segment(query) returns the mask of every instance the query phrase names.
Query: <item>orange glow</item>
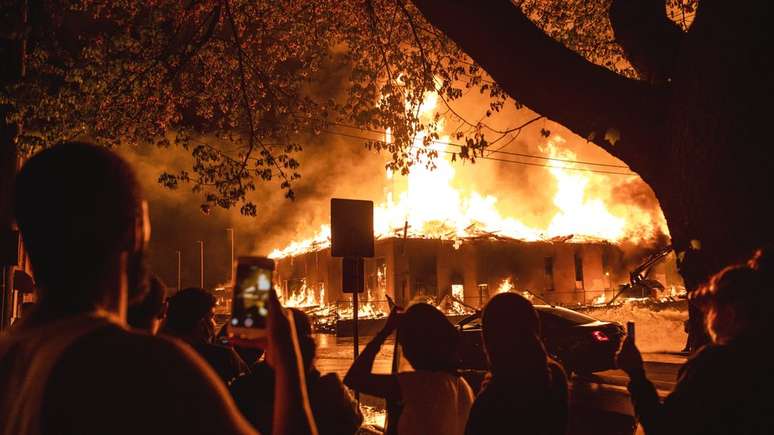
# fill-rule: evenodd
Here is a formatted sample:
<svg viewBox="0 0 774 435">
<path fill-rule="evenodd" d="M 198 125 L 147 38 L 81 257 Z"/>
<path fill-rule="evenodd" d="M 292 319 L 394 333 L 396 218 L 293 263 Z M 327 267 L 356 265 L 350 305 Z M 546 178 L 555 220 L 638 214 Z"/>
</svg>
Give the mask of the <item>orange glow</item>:
<svg viewBox="0 0 774 435">
<path fill-rule="evenodd" d="M 286 300 L 282 300 L 283 305 L 287 307 L 294 307 L 299 308 L 320 306 L 321 307 L 325 306 L 324 292 L 324 288 L 320 288 L 319 296 L 315 293 L 314 289 L 308 286 L 305 279 L 300 289 L 290 295 Z"/>
<path fill-rule="evenodd" d="M 510 277 L 503 280 L 498 287 L 496 292 L 497 294 L 502 293 L 504 293 L 514 291 L 515 287 L 512 282 L 511 278 Z"/>
<path fill-rule="evenodd" d="M 543 228 L 528 226 L 515 217 L 503 215 L 497 208 L 498 198 L 473 191 L 469 192 L 455 188 L 455 171 L 448 154 L 458 150 L 446 145 L 451 139 L 443 135 L 439 140 L 428 145 L 439 154 L 434 161 L 435 169 L 427 168 L 427 157 L 422 157 L 405 178 L 387 171 L 386 178 L 393 187 L 386 194 L 386 201 L 374 206 L 374 227 L 376 239 L 403 235 L 404 226 L 408 227 L 406 236 L 414 238 L 437 238 L 456 241 L 456 247 L 467 237 L 490 234 L 528 241 L 547 240 L 556 237 L 573 236 L 572 240 L 604 240 L 614 243 L 625 241 L 635 242 L 652 239 L 660 233 L 669 234 L 662 215 L 655 223 L 650 212 L 628 204 L 615 204 L 612 190 L 616 182 L 611 175 L 564 169 L 575 164 L 562 161 L 551 161 L 547 169 L 555 182 L 553 201 L 557 211 L 543 220 L 547 223 Z M 315 235 L 307 239 L 294 242 L 281 249 L 276 249 L 269 255 L 273 258 L 292 256 L 328 247 L 330 243 L 330 226 L 324 223 Z M 576 154 L 562 147 L 566 140 L 555 134 L 540 148 L 548 157 L 574 161 Z M 420 112 L 429 119 L 434 115 L 438 96 L 431 93 L 426 98 Z M 424 147 L 421 132 L 415 140 L 415 148 Z M 386 143 L 392 139 L 388 130 L 385 135 Z"/>
</svg>

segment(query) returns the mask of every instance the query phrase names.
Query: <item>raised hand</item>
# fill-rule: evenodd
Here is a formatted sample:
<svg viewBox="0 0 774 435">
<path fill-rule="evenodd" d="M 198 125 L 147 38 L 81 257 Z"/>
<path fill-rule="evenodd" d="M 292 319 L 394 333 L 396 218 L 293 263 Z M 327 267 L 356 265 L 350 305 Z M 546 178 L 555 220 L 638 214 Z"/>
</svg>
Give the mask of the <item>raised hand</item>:
<svg viewBox="0 0 774 435">
<path fill-rule="evenodd" d="M 399 327 L 400 319 L 403 313 L 401 307 L 395 306 L 391 311 L 381 332 L 380 331 L 380 335 L 387 337 Z"/>
<path fill-rule="evenodd" d="M 632 337 L 626 336 L 616 357 L 616 362 L 618 367 L 629 375 L 630 378 L 637 376 L 644 375 L 644 369 L 643 360 L 640 352 L 636 346 Z"/>
</svg>

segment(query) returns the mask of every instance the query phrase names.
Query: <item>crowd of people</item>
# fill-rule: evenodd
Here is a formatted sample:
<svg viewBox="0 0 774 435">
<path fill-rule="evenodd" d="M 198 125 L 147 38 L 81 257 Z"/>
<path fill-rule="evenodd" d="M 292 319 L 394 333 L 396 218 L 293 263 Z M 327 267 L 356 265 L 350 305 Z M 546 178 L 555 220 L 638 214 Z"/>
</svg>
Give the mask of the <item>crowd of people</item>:
<svg viewBox="0 0 774 435">
<path fill-rule="evenodd" d="M 539 316 L 529 301 L 514 293 L 497 294 L 482 309 L 482 338 L 490 369 L 477 395 L 457 370 L 459 332 L 437 308 L 420 302 L 391 312 L 382 331 L 374 337 L 351 366 L 343 381 L 335 374 L 322 374 L 315 366 L 316 347 L 309 318 L 299 310 L 283 308 L 273 292 L 270 298 L 266 340 L 239 342 L 241 350 L 217 340 L 213 295 L 200 288 L 187 288 L 167 298 L 165 284 L 147 272 L 145 257 L 150 236 L 147 206 L 130 166 L 110 150 L 84 143 L 67 143 L 45 150 L 28 160 L 16 178 L 14 212 L 35 273 L 39 302 L 0 339 L 0 435 L 77 434 L 356 434 L 364 418 L 348 389 L 385 399 L 390 410 L 387 431 L 394 434 L 566 434 L 570 419 L 568 379 L 561 365 L 550 357 L 541 341 Z M 774 403 L 767 397 L 774 386 L 771 359 L 762 351 L 774 332 L 773 298 L 769 290 L 774 274 L 772 252 L 761 250 L 746 263 L 730 266 L 714 276 L 695 298 L 703 309 L 712 343 L 697 351 L 681 369 L 675 389 L 663 400 L 645 374 L 643 359 L 630 336 L 624 339 L 617 364 L 630 377 L 629 390 L 637 417 L 646 434 L 774 434 Z M 410 368 L 390 374 L 374 374 L 372 368 L 378 352 L 393 331 Z"/>
</svg>

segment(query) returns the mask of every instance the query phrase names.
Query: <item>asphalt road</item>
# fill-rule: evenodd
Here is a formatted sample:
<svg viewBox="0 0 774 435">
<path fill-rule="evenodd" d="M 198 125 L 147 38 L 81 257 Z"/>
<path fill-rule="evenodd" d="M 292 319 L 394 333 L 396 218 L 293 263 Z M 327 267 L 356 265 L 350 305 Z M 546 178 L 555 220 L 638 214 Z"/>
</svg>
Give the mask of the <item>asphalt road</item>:
<svg viewBox="0 0 774 435">
<path fill-rule="evenodd" d="M 318 346 L 318 352 L 317 367 L 323 372 L 337 372 L 342 378 L 353 361 L 354 345 L 352 338 L 338 338 L 333 335 L 325 334 L 317 334 L 315 338 Z M 679 367 L 686 360 L 683 356 L 671 354 L 654 353 L 650 354 L 644 354 L 646 373 L 659 390 L 666 392 L 671 391 L 674 385 Z M 609 370 L 581 378 L 575 378 L 577 382 L 599 383 L 620 386 L 625 386 L 628 381 L 627 375 L 619 370 Z M 382 347 L 375 361 L 374 372 L 379 373 L 390 373 L 394 342 L 391 338 Z M 364 347 L 371 337 L 364 337 L 360 343 L 360 350 Z"/>
<path fill-rule="evenodd" d="M 582 377 L 574 375 L 571 380 L 571 417 L 569 433 L 573 435 L 633 435 L 638 433 L 626 387 L 629 378 L 620 370 L 610 370 Z M 338 338 L 333 335 L 319 334 L 315 336 L 318 346 L 317 368 L 323 373 L 334 372 L 343 378 L 353 360 L 354 346 L 352 338 Z M 655 385 L 662 396 L 667 395 L 674 387 L 679 367 L 686 359 L 681 355 L 661 353 L 644 354 L 646 374 Z M 374 373 L 391 373 L 394 342 L 391 338 L 382 347 L 374 363 Z M 383 401 L 372 397 L 362 396 L 360 402 L 377 410 L 384 408 Z M 371 337 L 366 337 L 360 343 L 361 350 Z"/>
</svg>

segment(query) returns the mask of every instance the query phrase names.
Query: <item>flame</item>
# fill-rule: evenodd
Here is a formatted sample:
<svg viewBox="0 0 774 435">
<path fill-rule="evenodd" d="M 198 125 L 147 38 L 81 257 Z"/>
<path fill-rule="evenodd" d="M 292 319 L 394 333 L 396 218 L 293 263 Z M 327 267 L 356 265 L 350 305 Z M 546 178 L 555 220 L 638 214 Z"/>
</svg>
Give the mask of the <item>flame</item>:
<svg viewBox="0 0 774 435">
<path fill-rule="evenodd" d="M 496 291 L 496 294 L 509 292 L 514 291 L 515 287 L 510 277 L 508 277 L 501 282 Z"/>
<path fill-rule="evenodd" d="M 366 294 L 365 300 L 359 300 L 358 311 L 358 319 L 377 319 L 386 317 L 388 314 L 387 310 L 380 304 L 374 300 L 370 290 Z M 338 316 L 341 319 L 353 319 L 353 307 L 350 305 L 337 310 Z M 380 301 L 386 303 L 386 301 Z"/>
<path fill-rule="evenodd" d="M 602 305 L 606 303 L 606 295 L 603 293 L 597 297 L 592 299 L 592 305 Z"/>
<path fill-rule="evenodd" d="M 463 304 L 465 298 L 464 295 L 464 285 L 460 284 L 451 284 L 451 298 L 442 300 L 438 307 L 443 313 L 450 315 L 464 315 L 471 314 L 475 311 Z"/>
<path fill-rule="evenodd" d="M 374 207 L 374 229 L 376 238 L 403 236 L 404 226 L 408 237 L 437 238 L 455 240 L 455 247 L 466 237 L 484 234 L 493 234 L 527 241 L 542 240 L 571 235 L 578 239 L 586 238 L 603 239 L 614 243 L 629 240 L 635 242 L 652 238 L 659 233 L 669 234 L 662 214 L 655 218 L 651 212 L 634 206 L 615 203 L 612 199 L 612 189 L 619 181 L 606 174 L 567 170 L 573 163 L 562 161 L 552 161 L 548 170 L 556 183 L 556 191 L 552 199 L 557 211 L 544 228 L 530 227 L 514 217 L 504 216 L 497 208 L 498 199 L 492 195 L 484 195 L 474 191 L 468 192 L 455 188 L 455 170 L 447 155 L 457 149 L 447 149 L 448 135 L 427 145 L 439 155 L 433 161 L 434 169 L 429 168 L 428 158 L 422 155 L 406 177 L 397 177 L 388 169 L 386 177 L 392 187 L 386 191 L 386 200 Z M 328 247 L 330 243 L 330 226 L 324 223 L 313 237 L 291 243 L 283 249 L 275 249 L 269 257 L 276 258 L 296 255 Z M 548 157 L 573 161 L 577 155 L 561 146 L 567 141 L 555 134 L 541 149 Z M 432 117 L 439 98 L 434 94 L 429 94 L 421 108 L 423 116 Z M 415 140 L 415 148 L 423 147 L 424 133 L 419 133 Z M 389 129 L 384 136 L 387 143 L 392 139 Z M 443 118 L 439 123 L 442 131 Z"/>
<path fill-rule="evenodd" d="M 282 301 L 283 305 L 287 307 L 303 308 L 312 307 L 321 307 L 325 306 L 324 297 L 324 287 L 321 287 L 319 296 L 319 300 L 313 288 L 309 287 L 306 282 L 306 280 L 302 280 L 302 285 L 298 290 L 290 294 L 287 300 Z"/>
<path fill-rule="evenodd" d="M 552 201 L 559 211 L 554 216 L 547 229 L 547 234 L 555 236 L 574 235 L 598 238 L 616 243 L 626 240 L 634 243 L 655 238 L 660 233 L 669 234 L 665 219 L 661 214 L 654 219 L 652 214 L 641 208 L 625 204 L 618 204 L 610 199 L 613 194 L 612 190 L 621 179 L 613 179 L 610 175 L 580 171 L 569 170 L 574 164 L 566 161 L 576 159 L 577 155 L 570 150 L 561 147 L 566 141 L 561 136 L 555 135 L 540 149 L 552 159 L 562 159 L 552 161 L 550 171 L 557 184 L 557 190 Z"/>
</svg>

